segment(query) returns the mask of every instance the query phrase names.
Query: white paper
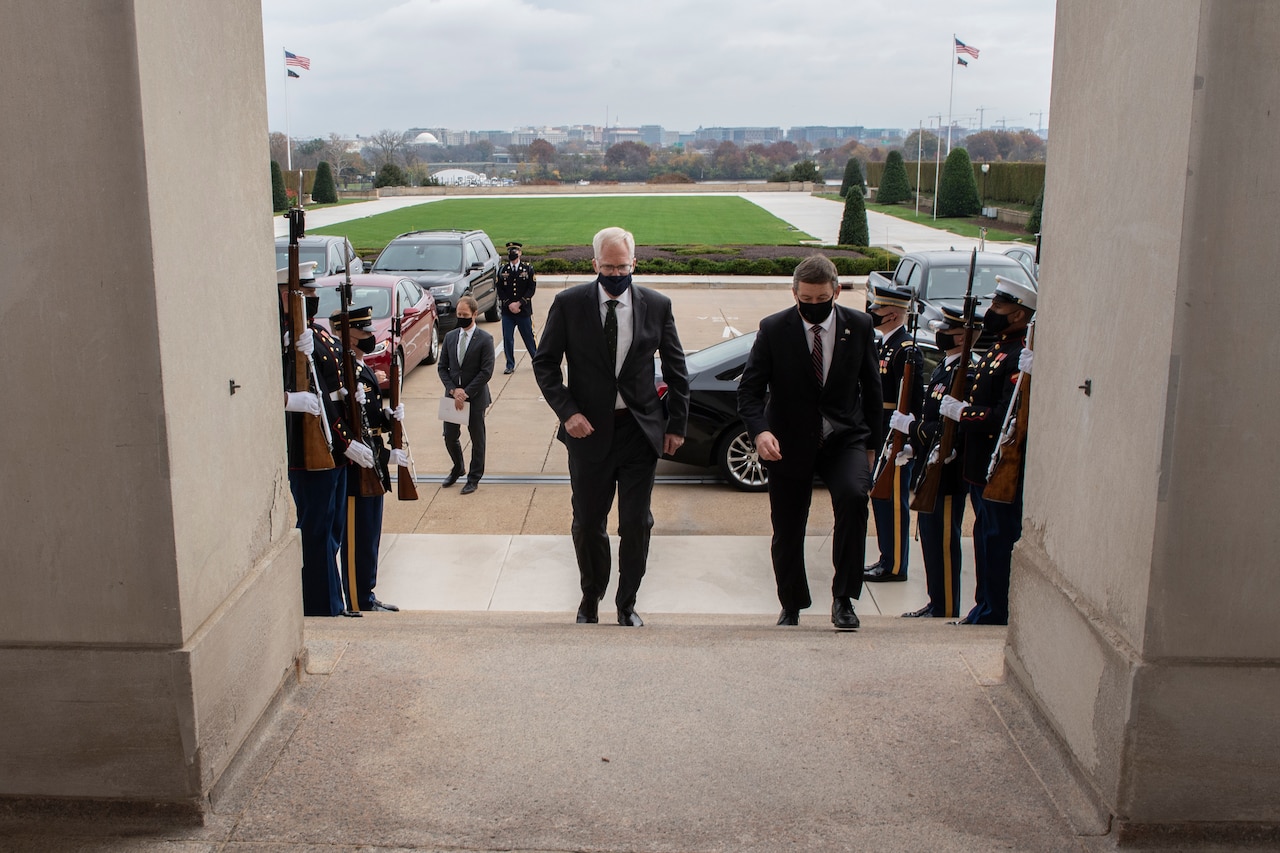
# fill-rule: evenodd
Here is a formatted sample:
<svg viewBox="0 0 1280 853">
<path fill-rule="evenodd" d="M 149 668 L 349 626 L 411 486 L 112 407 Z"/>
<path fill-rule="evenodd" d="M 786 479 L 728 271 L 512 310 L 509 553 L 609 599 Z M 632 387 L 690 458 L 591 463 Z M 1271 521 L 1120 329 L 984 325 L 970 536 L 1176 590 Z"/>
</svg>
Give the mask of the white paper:
<svg viewBox="0 0 1280 853">
<path fill-rule="evenodd" d="M 464 402 L 461 409 L 456 409 L 454 397 L 448 396 L 440 399 L 438 411 L 438 418 L 443 421 L 461 425 L 465 425 L 469 423 L 470 402 Z"/>
</svg>

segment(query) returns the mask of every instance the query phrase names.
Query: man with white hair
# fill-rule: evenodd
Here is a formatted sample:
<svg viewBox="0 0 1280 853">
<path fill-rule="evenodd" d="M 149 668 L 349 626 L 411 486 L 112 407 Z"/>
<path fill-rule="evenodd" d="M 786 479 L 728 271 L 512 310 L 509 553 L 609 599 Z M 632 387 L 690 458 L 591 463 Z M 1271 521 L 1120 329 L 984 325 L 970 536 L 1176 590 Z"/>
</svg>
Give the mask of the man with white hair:
<svg viewBox="0 0 1280 853">
<path fill-rule="evenodd" d="M 577 623 L 598 623 L 598 602 L 603 599 L 611 576 L 611 557 L 606 525 L 616 490 L 619 507 L 619 583 L 615 599 L 618 623 L 635 628 L 644 624 L 634 607 L 646 565 L 653 518 L 649 508 L 659 455 L 673 453 L 683 444 L 688 412 L 688 377 L 669 298 L 656 291 L 631 284 L 636 252 L 633 234 L 615 226 L 598 232 L 593 240 L 595 281 L 565 289 L 552 302 L 532 366 L 543 396 L 562 422 L 557 435 L 568 450 L 572 497 L 572 536 L 580 574 L 582 597 L 576 619 Z M 660 399 L 654 384 L 654 355 L 659 354 L 667 393 Z M 568 363 L 567 385 L 562 365 Z"/>
</svg>

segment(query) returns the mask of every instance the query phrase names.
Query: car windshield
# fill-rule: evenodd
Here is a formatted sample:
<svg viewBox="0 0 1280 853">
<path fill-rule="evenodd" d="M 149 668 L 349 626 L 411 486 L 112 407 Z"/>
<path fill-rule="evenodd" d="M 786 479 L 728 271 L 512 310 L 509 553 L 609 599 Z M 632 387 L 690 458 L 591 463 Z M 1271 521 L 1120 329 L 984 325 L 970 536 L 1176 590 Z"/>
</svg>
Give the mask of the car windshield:
<svg viewBox="0 0 1280 853">
<path fill-rule="evenodd" d="M 689 374 L 699 373 L 710 368 L 714 368 L 732 361 L 736 358 L 745 358 L 749 352 L 755 340 L 755 333 L 751 332 L 716 344 L 696 352 L 686 354 L 686 367 Z"/>
<path fill-rule="evenodd" d="M 324 247 L 311 248 L 299 246 L 299 263 L 316 262 L 318 270 L 322 272 L 326 269 L 326 256 Z M 276 270 L 286 268 L 288 262 L 287 246 L 276 246 Z"/>
<path fill-rule="evenodd" d="M 457 244 L 435 243 L 398 243 L 387 246 L 377 260 L 373 268 L 377 272 L 390 271 L 459 272 L 462 268 L 462 247 Z"/>
<path fill-rule="evenodd" d="M 967 262 L 960 265 L 933 266 L 929 272 L 924 296 L 931 301 L 950 299 L 963 299 L 967 289 L 969 267 Z M 996 274 L 1034 289 L 1035 285 L 1023 267 L 1010 258 L 1006 263 L 978 263 L 975 270 L 973 291 L 975 296 L 983 297 L 990 296 L 996 289 Z"/>
<path fill-rule="evenodd" d="M 390 288 L 353 285 L 352 307 L 372 306 L 374 319 L 385 319 L 391 316 L 392 294 Z M 319 288 L 320 305 L 317 317 L 326 319 L 341 308 L 340 295 L 336 287 Z"/>
</svg>

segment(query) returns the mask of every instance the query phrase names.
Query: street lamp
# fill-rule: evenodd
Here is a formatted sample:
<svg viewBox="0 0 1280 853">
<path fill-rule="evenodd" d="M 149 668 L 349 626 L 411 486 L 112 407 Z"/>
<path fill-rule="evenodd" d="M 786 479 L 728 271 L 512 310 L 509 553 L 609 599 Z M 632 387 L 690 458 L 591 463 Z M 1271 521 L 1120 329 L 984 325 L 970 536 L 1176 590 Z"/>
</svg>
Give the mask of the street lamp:
<svg viewBox="0 0 1280 853">
<path fill-rule="evenodd" d="M 990 163 L 983 163 L 981 166 L 981 171 L 983 176 L 980 203 L 983 208 L 983 214 L 985 217 L 985 182 L 986 176 L 990 168 Z"/>
</svg>

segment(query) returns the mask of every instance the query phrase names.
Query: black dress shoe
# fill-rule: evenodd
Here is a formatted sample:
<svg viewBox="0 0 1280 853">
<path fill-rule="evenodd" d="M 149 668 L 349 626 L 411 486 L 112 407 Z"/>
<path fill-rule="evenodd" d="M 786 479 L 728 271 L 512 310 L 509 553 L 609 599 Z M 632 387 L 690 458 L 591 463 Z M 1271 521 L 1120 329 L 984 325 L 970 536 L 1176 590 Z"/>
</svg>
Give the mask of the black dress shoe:
<svg viewBox="0 0 1280 853">
<path fill-rule="evenodd" d="M 916 611 L 908 612 L 902 614 L 902 618 L 909 618 L 930 617 L 934 616 L 931 605 L 925 605 L 925 606 Z"/>
<path fill-rule="evenodd" d="M 576 624 L 593 624 L 598 623 L 598 600 L 589 596 L 584 596 L 577 611 Z"/>
<path fill-rule="evenodd" d="M 375 598 L 367 604 L 361 604 L 361 610 L 369 612 L 398 612 L 400 608 L 394 605 L 383 603 Z"/>
<path fill-rule="evenodd" d="M 790 610 L 783 608 L 776 624 L 780 626 L 798 626 L 799 610 Z"/>
<path fill-rule="evenodd" d="M 468 495 L 474 493 L 478 487 L 478 481 L 473 481 L 469 480 L 463 487 L 460 492 L 461 495 Z"/>
<path fill-rule="evenodd" d="M 619 609 L 617 612 L 618 624 L 630 627 L 641 627 L 645 624 L 643 621 L 633 608 Z"/>
<path fill-rule="evenodd" d="M 905 571 L 895 574 L 882 565 L 877 564 L 868 570 L 864 570 L 864 581 L 869 582 L 904 582 L 908 580 Z"/>
<path fill-rule="evenodd" d="M 838 597 L 833 601 L 832 610 L 832 622 L 836 629 L 842 631 L 851 631 L 860 628 L 860 621 L 854 610 L 850 599 L 846 597 Z"/>
<path fill-rule="evenodd" d="M 509 367 L 504 369 L 504 374 L 511 374 L 514 372 L 515 368 L 513 367 Z"/>
<path fill-rule="evenodd" d="M 453 470 L 442 480 L 442 487 L 451 487 L 465 472 L 460 470 Z"/>
</svg>

